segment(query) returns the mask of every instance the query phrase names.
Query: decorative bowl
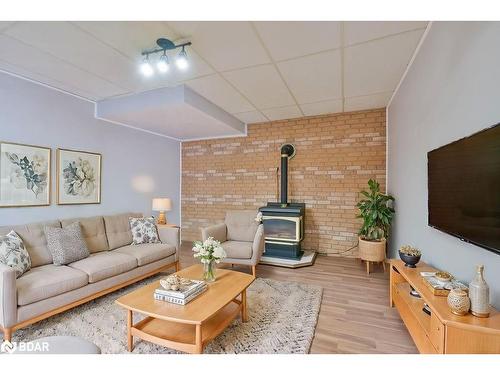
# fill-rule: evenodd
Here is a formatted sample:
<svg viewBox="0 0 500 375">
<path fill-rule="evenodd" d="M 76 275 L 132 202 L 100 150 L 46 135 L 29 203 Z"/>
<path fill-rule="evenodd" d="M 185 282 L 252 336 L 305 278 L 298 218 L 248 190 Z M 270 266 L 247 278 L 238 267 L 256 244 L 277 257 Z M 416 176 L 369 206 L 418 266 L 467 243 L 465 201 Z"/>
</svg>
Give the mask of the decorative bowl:
<svg viewBox="0 0 500 375">
<path fill-rule="evenodd" d="M 445 283 L 451 281 L 452 277 L 453 276 L 449 273 L 444 271 L 439 271 L 437 272 L 436 272 L 434 277 L 439 281 L 443 283 Z"/>
<path fill-rule="evenodd" d="M 406 267 L 412 268 L 416 268 L 416 264 L 420 261 L 421 255 L 415 256 L 410 255 L 403 253 L 400 251 L 399 250 L 399 255 L 402 261 L 404 262 Z"/>
</svg>

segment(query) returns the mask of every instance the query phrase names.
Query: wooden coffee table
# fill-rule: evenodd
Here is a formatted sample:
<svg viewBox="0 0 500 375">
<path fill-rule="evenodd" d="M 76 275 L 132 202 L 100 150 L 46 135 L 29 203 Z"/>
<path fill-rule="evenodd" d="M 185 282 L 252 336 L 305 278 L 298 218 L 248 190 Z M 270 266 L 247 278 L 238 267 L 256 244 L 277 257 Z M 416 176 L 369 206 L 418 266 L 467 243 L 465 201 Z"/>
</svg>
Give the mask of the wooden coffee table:
<svg viewBox="0 0 500 375">
<path fill-rule="evenodd" d="M 134 347 L 133 337 L 138 337 L 144 340 L 176 350 L 189 353 L 202 353 L 205 346 L 218 335 L 240 314 L 243 322 L 247 322 L 246 289 L 256 280 L 254 276 L 239 272 L 218 268 L 216 281 L 209 284 L 208 290 L 184 306 L 172 304 L 167 302 L 155 300 L 153 296 L 154 290 L 160 286 L 159 281 L 137 289 L 132 292 L 117 299 L 116 303 L 127 310 L 128 350 L 132 351 Z M 201 279 L 204 268 L 200 265 L 194 265 L 175 273 L 180 276 L 191 279 Z M 133 325 L 133 312 L 144 314 L 146 318 Z"/>
</svg>

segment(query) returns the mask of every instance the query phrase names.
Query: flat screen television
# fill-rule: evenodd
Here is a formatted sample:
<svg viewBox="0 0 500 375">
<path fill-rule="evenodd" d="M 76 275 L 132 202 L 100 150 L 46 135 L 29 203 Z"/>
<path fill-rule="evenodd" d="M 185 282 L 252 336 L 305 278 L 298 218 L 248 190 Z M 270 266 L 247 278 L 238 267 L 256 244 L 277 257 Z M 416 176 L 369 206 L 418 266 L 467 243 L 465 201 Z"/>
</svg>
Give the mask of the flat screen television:
<svg viewBox="0 0 500 375">
<path fill-rule="evenodd" d="M 462 240 L 482 247 L 500 255 L 500 123 L 492 127 L 434 150 L 428 152 L 428 224 L 432 227 L 457 237 Z"/>
</svg>

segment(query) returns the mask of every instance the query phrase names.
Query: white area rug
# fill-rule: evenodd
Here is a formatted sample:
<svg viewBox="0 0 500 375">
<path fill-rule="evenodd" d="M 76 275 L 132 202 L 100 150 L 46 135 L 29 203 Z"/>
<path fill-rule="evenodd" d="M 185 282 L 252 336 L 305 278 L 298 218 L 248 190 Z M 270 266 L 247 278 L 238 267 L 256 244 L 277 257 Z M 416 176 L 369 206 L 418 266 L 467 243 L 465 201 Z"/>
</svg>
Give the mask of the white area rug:
<svg viewBox="0 0 500 375">
<path fill-rule="evenodd" d="M 313 339 L 322 297 L 322 288 L 318 286 L 258 278 L 249 288 L 247 292 L 249 321 L 243 324 L 239 318 L 204 349 L 206 353 L 308 353 Z M 13 333 L 13 341 L 29 341 L 46 336 L 59 335 L 79 336 L 99 345 L 103 353 L 128 353 L 126 349 L 126 312 L 113 302 L 120 296 L 161 277 L 156 276 L 113 293 Z M 176 353 L 176 352 L 136 338 L 134 353 Z M 141 320 L 140 314 L 134 314 L 134 321 Z"/>
</svg>

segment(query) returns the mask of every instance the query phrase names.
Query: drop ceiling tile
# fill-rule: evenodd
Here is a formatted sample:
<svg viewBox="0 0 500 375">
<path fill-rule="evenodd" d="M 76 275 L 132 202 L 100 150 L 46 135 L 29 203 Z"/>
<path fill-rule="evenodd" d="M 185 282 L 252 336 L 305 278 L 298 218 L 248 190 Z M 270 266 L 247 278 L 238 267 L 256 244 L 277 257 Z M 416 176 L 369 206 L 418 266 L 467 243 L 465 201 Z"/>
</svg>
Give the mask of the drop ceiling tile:
<svg viewBox="0 0 500 375">
<path fill-rule="evenodd" d="M 15 23 L 15 21 L 0 21 L 0 32 L 2 32 L 4 31 Z"/>
<path fill-rule="evenodd" d="M 134 74 L 137 68 L 136 62 L 125 56 L 68 22 L 18 22 L 7 30 L 5 34 L 48 53 L 83 70 L 90 72 L 121 87 L 132 89 L 138 77 Z"/>
<path fill-rule="evenodd" d="M 385 38 L 370 42 L 346 48 L 344 55 L 344 68 L 345 72 L 344 85 L 344 92 L 346 97 L 350 97 L 366 95 L 384 92 L 393 91 L 400 80 L 408 64 L 423 33 L 423 30 L 419 30 Z"/>
<path fill-rule="evenodd" d="M 37 49 L 4 35 L 0 35 L 0 59 L 8 63 L 26 71 L 46 77 L 72 87 L 75 87 L 82 91 L 90 94 L 96 98 L 101 98 L 126 93 L 125 89 L 116 86 L 111 83 L 79 69 Z"/>
<path fill-rule="evenodd" d="M 169 22 L 169 25 L 179 34 L 184 38 L 188 39 L 193 43 L 192 47 L 218 71 L 224 71 L 262 64 L 269 63 L 270 60 L 264 48 L 260 42 L 254 30 L 249 22 L 225 22 L 202 21 L 198 22 Z"/>
<path fill-rule="evenodd" d="M 344 34 L 345 46 L 363 42 L 407 31 L 414 30 L 418 28 L 425 28 L 428 22 L 408 21 L 350 21 L 344 23 Z"/>
<path fill-rule="evenodd" d="M 166 22 L 148 21 L 81 21 L 72 23 L 91 34 L 96 38 L 111 46 L 132 59 L 140 59 L 142 50 L 152 49 L 157 47 L 156 42 L 157 38 L 167 38 L 174 41 L 180 37 L 169 27 Z"/>
<path fill-rule="evenodd" d="M 332 49 L 339 48 L 341 44 L 341 22 L 333 21 L 316 21 L 308 22 L 304 21 L 276 22 L 255 22 L 254 24 L 273 59 L 277 61 L 303 56 L 309 54 Z"/>
<path fill-rule="evenodd" d="M 4 61 L 0 59 L 0 71 L 27 79 L 28 80 L 43 84 L 51 87 L 57 89 L 68 92 L 68 93 L 80 96 L 86 99 L 95 101 L 99 98 L 93 94 L 91 94 L 71 85 L 64 83 L 24 69 L 19 66 L 18 64 L 14 65 Z"/>
<path fill-rule="evenodd" d="M 214 74 L 209 76 L 188 81 L 185 83 L 198 93 L 213 103 L 230 113 L 247 112 L 255 109 L 247 100 L 226 81 L 218 75 Z"/>
<path fill-rule="evenodd" d="M 256 67 L 249 68 L 228 72 L 223 74 L 229 81 L 259 109 L 285 106 L 295 104 L 293 99 L 287 88 L 276 69 L 273 65 L 264 65 Z"/>
<path fill-rule="evenodd" d="M 255 111 L 251 111 L 249 112 L 237 113 L 233 115 L 236 117 L 241 121 L 247 124 L 262 122 L 265 122 L 269 120 L 260 113 L 261 112 Z"/>
<path fill-rule="evenodd" d="M 273 121 L 276 120 L 289 119 L 293 118 L 302 117 L 302 114 L 299 108 L 295 105 L 290 106 L 275 108 L 266 109 L 262 111 L 269 119 Z"/>
<path fill-rule="evenodd" d="M 314 103 L 301 104 L 300 107 L 305 116 L 310 116 L 326 114 L 342 112 L 343 108 L 343 99 L 339 99 L 335 100 L 325 101 Z"/>
<path fill-rule="evenodd" d="M 279 69 L 289 88 L 299 103 L 308 103 L 340 98 L 342 97 L 341 76 L 341 59 L 339 50 L 334 50 L 282 62 L 277 64 Z"/>
<path fill-rule="evenodd" d="M 352 111 L 369 109 L 380 108 L 386 107 L 392 95 L 392 92 L 388 92 L 384 93 L 380 93 L 372 95 L 362 96 L 357 97 L 345 98 L 344 111 Z"/>
</svg>

